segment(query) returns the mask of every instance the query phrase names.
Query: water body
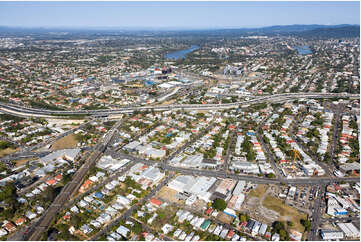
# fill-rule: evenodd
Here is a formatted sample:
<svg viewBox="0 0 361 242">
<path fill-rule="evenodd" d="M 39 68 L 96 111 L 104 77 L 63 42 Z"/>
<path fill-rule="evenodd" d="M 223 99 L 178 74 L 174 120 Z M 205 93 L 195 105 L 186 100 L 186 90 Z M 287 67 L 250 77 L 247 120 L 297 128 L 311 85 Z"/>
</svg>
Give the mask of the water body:
<svg viewBox="0 0 361 242">
<path fill-rule="evenodd" d="M 299 55 L 305 55 L 312 54 L 312 51 L 309 46 L 293 46 L 293 48 L 297 50 Z"/>
<path fill-rule="evenodd" d="M 150 81 L 148 80 L 144 82 L 146 86 L 151 86 L 155 84 L 155 82 L 154 81 Z"/>
<path fill-rule="evenodd" d="M 200 48 L 199 46 L 193 45 L 190 48 L 182 50 L 178 50 L 178 51 L 171 52 L 165 55 L 166 60 L 167 59 L 170 59 L 175 60 L 185 58 L 187 54 L 192 52 Z"/>
</svg>

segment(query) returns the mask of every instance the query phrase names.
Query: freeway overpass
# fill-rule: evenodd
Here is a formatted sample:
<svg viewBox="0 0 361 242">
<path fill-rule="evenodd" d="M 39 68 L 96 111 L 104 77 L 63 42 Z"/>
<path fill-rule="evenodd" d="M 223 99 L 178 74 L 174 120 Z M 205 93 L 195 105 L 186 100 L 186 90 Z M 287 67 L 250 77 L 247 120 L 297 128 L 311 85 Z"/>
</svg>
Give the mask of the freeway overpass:
<svg viewBox="0 0 361 242">
<path fill-rule="evenodd" d="M 114 114 L 127 113 L 131 113 L 135 111 L 148 111 L 152 110 L 156 111 L 179 110 L 219 110 L 242 107 L 252 104 L 267 102 L 271 103 L 276 102 L 285 102 L 285 101 L 308 98 L 314 99 L 321 98 L 360 98 L 360 94 L 336 93 L 283 93 L 285 94 L 280 94 L 261 96 L 256 96 L 247 101 L 243 101 L 223 104 L 182 104 L 160 105 L 153 105 L 123 107 L 116 109 L 83 110 L 63 111 L 40 109 L 5 103 L 0 103 L 0 112 L 6 113 L 18 116 L 52 118 L 63 118 L 74 115 L 95 116 L 106 116 Z"/>
</svg>

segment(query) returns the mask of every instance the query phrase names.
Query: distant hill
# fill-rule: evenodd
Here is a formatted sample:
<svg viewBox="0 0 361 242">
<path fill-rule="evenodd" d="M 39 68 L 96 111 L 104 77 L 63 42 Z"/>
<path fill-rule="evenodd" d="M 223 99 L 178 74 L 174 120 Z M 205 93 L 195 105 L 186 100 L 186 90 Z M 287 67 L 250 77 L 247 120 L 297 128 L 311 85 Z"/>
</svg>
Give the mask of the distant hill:
<svg viewBox="0 0 361 242">
<path fill-rule="evenodd" d="M 316 29 L 331 28 L 337 28 L 342 27 L 351 26 L 353 25 L 345 25 L 347 24 L 339 25 L 318 25 L 314 24 L 312 25 L 297 25 L 273 26 L 260 28 L 259 30 L 263 32 L 282 33 L 299 32 L 308 31 Z"/>
<path fill-rule="evenodd" d="M 345 38 L 356 37 L 360 37 L 360 26 L 341 26 L 343 27 L 325 28 L 320 28 L 304 31 L 299 32 L 294 34 L 301 37 L 310 38 Z"/>
<path fill-rule="evenodd" d="M 77 35 L 88 36 L 92 35 L 95 36 L 104 35 L 121 36 L 126 35 L 130 36 L 134 35 L 141 36 L 181 36 L 185 37 L 189 36 L 206 37 L 235 37 L 253 35 L 265 35 L 270 36 L 279 35 L 288 36 L 290 35 L 307 38 L 332 38 L 355 37 L 360 37 L 360 25 L 349 25 L 345 24 L 341 25 L 315 25 L 295 25 L 273 26 L 257 28 L 238 28 L 210 29 L 188 30 L 164 30 L 146 29 L 142 30 L 141 28 L 132 30 L 133 29 L 115 28 L 36 28 L 28 28 L 0 26 L 0 36 L 9 35 L 9 36 L 20 35 L 56 35 L 60 34 L 76 36 Z"/>
</svg>

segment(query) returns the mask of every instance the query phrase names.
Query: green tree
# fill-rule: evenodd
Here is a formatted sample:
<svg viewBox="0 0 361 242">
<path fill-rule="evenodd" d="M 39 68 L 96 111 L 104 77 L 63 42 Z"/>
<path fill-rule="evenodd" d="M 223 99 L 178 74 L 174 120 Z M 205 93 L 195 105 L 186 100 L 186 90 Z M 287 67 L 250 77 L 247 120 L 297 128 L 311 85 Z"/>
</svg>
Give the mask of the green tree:
<svg viewBox="0 0 361 242">
<path fill-rule="evenodd" d="M 309 231 L 311 227 L 311 224 L 310 220 L 306 219 L 301 219 L 300 221 L 303 226 L 304 226 L 305 230 L 305 231 Z"/>
<path fill-rule="evenodd" d="M 140 223 L 136 222 L 133 227 L 132 229 L 135 234 L 140 234 L 142 231 L 142 225 Z"/>
<path fill-rule="evenodd" d="M 247 218 L 246 215 L 242 214 L 240 214 L 239 219 L 240 217 L 240 222 L 243 222 L 241 223 L 246 222 L 247 222 Z"/>
<path fill-rule="evenodd" d="M 282 228 L 279 232 L 280 238 L 280 240 L 284 241 L 288 241 L 289 239 L 289 235 L 287 231 L 283 229 Z"/>
<path fill-rule="evenodd" d="M 56 192 L 53 186 L 48 186 L 45 190 L 43 194 L 42 195 L 45 201 L 52 201 L 54 200 L 56 196 Z"/>
<path fill-rule="evenodd" d="M 219 211 L 223 211 L 226 207 L 227 205 L 225 201 L 225 200 L 217 198 L 217 199 L 214 200 L 212 204 L 212 207 L 217 210 Z"/>
<path fill-rule="evenodd" d="M 81 225 L 81 218 L 77 215 L 72 215 L 70 220 L 72 225 L 77 229 L 79 229 Z"/>
<path fill-rule="evenodd" d="M 265 176 L 268 178 L 275 178 L 275 174 L 271 173 L 270 173 Z"/>
</svg>

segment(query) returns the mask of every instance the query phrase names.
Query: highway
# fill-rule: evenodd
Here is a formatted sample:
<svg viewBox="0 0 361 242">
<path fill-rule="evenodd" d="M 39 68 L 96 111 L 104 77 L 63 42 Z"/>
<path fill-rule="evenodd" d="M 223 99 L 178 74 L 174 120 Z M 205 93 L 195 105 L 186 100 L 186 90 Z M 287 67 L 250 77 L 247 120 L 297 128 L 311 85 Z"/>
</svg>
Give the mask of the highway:
<svg viewBox="0 0 361 242">
<path fill-rule="evenodd" d="M 148 111 L 152 110 L 156 111 L 179 110 L 218 110 L 242 107 L 263 102 L 267 102 L 271 103 L 276 102 L 281 102 L 298 99 L 317 98 L 360 98 L 360 94 L 334 93 L 287 93 L 283 94 L 279 94 L 263 96 L 257 96 L 247 101 L 222 104 L 183 104 L 161 105 L 151 105 L 139 106 L 125 107 L 117 109 L 82 110 L 66 111 L 59 111 L 33 108 L 20 106 L 18 105 L 6 103 L 0 103 L 0 112 L 6 113 L 14 115 L 19 115 L 29 117 L 41 117 L 64 118 L 71 115 L 85 115 L 98 117 L 112 115 L 112 114 L 129 113 L 136 111 Z"/>
</svg>

